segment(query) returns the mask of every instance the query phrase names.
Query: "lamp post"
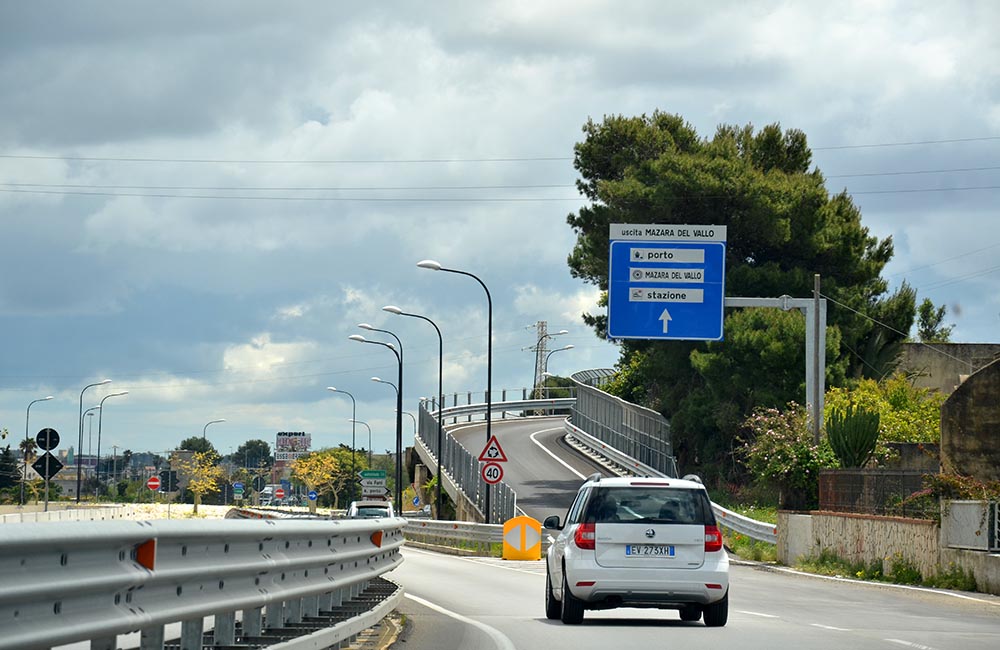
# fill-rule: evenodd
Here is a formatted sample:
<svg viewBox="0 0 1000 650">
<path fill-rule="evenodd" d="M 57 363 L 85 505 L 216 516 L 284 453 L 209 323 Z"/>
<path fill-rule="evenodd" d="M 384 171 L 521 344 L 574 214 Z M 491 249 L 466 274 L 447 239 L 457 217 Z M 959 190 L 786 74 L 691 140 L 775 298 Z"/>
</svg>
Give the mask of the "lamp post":
<svg viewBox="0 0 1000 650">
<path fill-rule="evenodd" d="M 441 487 L 443 480 L 441 475 L 443 450 L 443 423 L 442 412 L 444 399 L 443 390 L 443 337 L 437 324 L 429 318 L 418 314 L 405 312 L 393 305 L 383 307 L 383 311 L 402 316 L 417 318 L 426 321 L 434 327 L 439 340 L 438 379 L 437 406 L 438 410 L 437 458 L 437 466 L 436 507 L 437 517 L 441 518 L 443 505 Z"/>
<path fill-rule="evenodd" d="M 123 396 L 128 394 L 128 391 L 121 391 L 123 392 L 113 393 L 108 395 L 101 399 L 100 404 L 100 411 L 98 415 L 99 421 L 98 441 L 97 450 L 97 478 L 100 483 L 100 473 L 99 468 L 101 453 L 101 436 L 102 432 L 103 408 L 104 401 L 110 397 Z"/>
<path fill-rule="evenodd" d="M 414 437 L 416 437 L 417 431 L 417 425 L 415 416 L 412 413 L 403 411 L 405 415 L 409 416 L 412 421 L 413 425 L 413 429 Z"/>
<path fill-rule="evenodd" d="M 203 440 L 207 440 L 207 429 L 209 425 L 217 423 L 222 423 L 228 421 L 223 418 L 219 419 L 212 420 L 206 423 L 203 428 Z"/>
<path fill-rule="evenodd" d="M 47 396 L 43 398 L 32 400 L 28 405 L 26 411 L 25 440 L 25 447 L 22 453 L 22 472 L 20 490 L 20 506 L 25 505 L 25 485 L 27 470 L 27 451 L 29 444 L 29 427 L 30 409 L 33 404 L 38 402 L 52 400 L 54 396 Z"/>
<path fill-rule="evenodd" d="M 368 465 L 371 469 L 372 461 L 372 434 L 371 429 L 367 422 L 362 421 L 351 418 L 350 421 L 353 423 L 361 424 L 367 428 L 368 432 Z"/>
<path fill-rule="evenodd" d="M 547 370 L 547 366 L 549 358 L 554 354 L 558 352 L 574 349 L 574 345 L 570 344 L 560 348 L 551 351 L 547 353 L 543 366 L 543 375 Z"/>
<path fill-rule="evenodd" d="M 481 285 L 486 294 L 488 306 L 487 368 L 486 407 L 486 438 L 488 444 L 492 438 L 492 430 L 491 426 L 492 414 L 492 299 L 488 287 L 480 278 L 473 274 L 465 271 L 443 267 L 440 263 L 433 260 L 423 260 L 417 263 L 417 267 L 438 271 L 442 271 L 471 277 Z M 485 523 L 491 523 L 490 506 L 492 487 L 487 485 L 485 503 Z"/>
<path fill-rule="evenodd" d="M 87 455 L 93 457 L 92 425 L 93 411 L 99 411 L 101 408 L 98 404 L 84 411 L 84 416 L 88 423 L 88 436 Z M 95 473 L 96 471 L 97 465 L 95 461 Z"/>
<path fill-rule="evenodd" d="M 402 514 L 402 409 L 402 388 L 403 372 L 402 349 L 398 350 L 391 344 L 378 341 L 369 340 L 360 335 L 350 335 L 349 339 L 363 343 L 379 345 L 390 349 L 397 358 L 398 366 L 397 406 L 396 423 L 396 453 L 397 457 L 396 472 L 396 512 Z M 359 326 L 370 330 L 388 333 L 398 340 L 394 333 L 374 328 L 369 325 L 363 324 Z"/>
<path fill-rule="evenodd" d="M 79 424 L 78 447 L 78 455 L 82 449 L 83 443 L 83 408 L 82 406 L 84 393 L 90 388 L 111 383 L 110 378 L 85 386 L 81 392 L 79 406 Z M 76 500 L 78 504 L 80 503 L 82 482 L 82 466 L 77 462 Z"/>
<path fill-rule="evenodd" d="M 356 402 L 354 396 L 349 392 L 332 387 L 327 387 L 328 391 L 345 394 L 352 400 L 352 443 L 351 447 L 352 455 L 352 461 L 351 486 L 350 493 L 352 497 L 355 496 L 356 476 L 356 463 L 355 459 L 356 451 L 356 439 L 355 435 L 356 427 L 355 423 L 356 413 Z"/>
</svg>

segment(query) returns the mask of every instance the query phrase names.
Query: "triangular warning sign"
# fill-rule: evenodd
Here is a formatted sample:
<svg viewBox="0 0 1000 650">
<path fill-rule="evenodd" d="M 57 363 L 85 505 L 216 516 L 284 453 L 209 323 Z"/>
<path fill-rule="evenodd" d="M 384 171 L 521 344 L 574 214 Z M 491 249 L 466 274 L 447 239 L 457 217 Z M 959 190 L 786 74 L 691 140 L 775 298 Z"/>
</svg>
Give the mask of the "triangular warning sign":
<svg viewBox="0 0 1000 650">
<path fill-rule="evenodd" d="M 494 436 L 489 439 L 489 440 L 477 459 L 483 462 L 506 462 L 508 459 L 499 442 L 498 437 Z"/>
</svg>

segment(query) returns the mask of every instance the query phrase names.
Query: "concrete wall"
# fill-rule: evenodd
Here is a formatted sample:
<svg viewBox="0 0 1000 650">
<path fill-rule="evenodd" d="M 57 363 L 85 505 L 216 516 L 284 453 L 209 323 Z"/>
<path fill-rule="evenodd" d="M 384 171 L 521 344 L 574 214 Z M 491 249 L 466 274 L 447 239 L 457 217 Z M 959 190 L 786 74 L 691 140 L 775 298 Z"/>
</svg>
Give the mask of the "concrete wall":
<svg viewBox="0 0 1000 650">
<path fill-rule="evenodd" d="M 941 463 L 944 471 L 970 476 L 983 480 L 1000 480 L 1000 361 L 995 361 L 974 374 L 953 392 L 941 408 Z"/>
<path fill-rule="evenodd" d="M 932 344 L 908 343 L 903 345 L 900 369 L 915 375 L 915 386 L 935 389 L 947 394 L 951 394 L 964 379 L 985 366 L 1000 358 L 1000 344 L 982 343 L 952 343 Z"/>
</svg>

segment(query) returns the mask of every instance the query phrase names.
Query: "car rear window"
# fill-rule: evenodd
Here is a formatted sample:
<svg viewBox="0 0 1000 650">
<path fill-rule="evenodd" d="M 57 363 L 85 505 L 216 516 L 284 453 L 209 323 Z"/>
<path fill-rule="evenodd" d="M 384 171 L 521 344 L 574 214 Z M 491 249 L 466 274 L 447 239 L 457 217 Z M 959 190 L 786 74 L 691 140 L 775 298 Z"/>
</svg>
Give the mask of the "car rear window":
<svg viewBox="0 0 1000 650">
<path fill-rule="evenodd" d="M 357 512 L 357 516 L 362 517 L 388 517 L 388 509 L 379 507 L 360 507 Z"/>
<path fill-rule="evenodd" d="M 647 523 L 714 525 L 715 521 L 707 495 L 701 490 L 660 487 L 629 486 L 625 487 L 599 487 L 592 492 L 583 521 L 590 523 Z"/>
</svg>

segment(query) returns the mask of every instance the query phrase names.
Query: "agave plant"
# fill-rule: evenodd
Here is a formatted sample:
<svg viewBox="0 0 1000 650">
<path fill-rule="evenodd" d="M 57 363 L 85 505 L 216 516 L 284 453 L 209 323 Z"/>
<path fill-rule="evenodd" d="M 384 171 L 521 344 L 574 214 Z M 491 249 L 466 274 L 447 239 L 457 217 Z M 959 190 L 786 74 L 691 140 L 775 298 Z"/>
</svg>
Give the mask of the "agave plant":
<svg viewBox="0 0 1000 650">
<path fill-rule="evenodd" d="M 826 423 L 826 430 L 831 447 L 844 468 L 864 467 L 875 451 L 879 431 L 880 417 L 877 412 L 869 411 L 861 407 L 850 406 L 845 410 L 833 409 Z"/>
</svg>

